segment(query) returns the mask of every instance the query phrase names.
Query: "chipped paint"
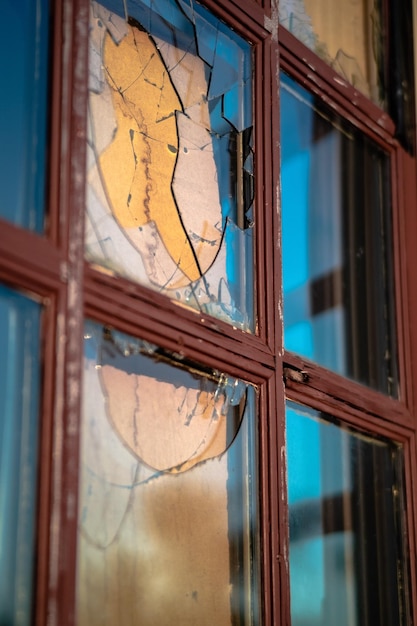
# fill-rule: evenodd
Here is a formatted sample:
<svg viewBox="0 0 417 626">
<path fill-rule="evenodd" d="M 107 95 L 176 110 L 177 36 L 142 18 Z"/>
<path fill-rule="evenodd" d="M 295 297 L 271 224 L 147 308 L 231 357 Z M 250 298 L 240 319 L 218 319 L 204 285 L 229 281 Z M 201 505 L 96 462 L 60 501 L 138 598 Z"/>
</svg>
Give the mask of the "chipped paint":
<svg viewBox="0 0 417 626">
<path fill-rule="evenodd" d="M 63 384 L 65 365 L 65 346 L 66 342 L 65 325 L 65 316 L 62 312 L 57 314 L 56 325 L 56 384 L 54 402 L 54 445 L 53 449 L 55 470 L 52 474 L 53 485 L 52 488 L 52 504 L 50 528 L 49 577 L 51 589 L 56 589 L 58 585 L 60 556 L 60 536 L 61 514 L 62 480 L 61 475 L 62 463 L 62 454 L 64 438 L 63 420 L 64 404 Z M 55 614 L 56 607 L 54 603 L 49 609 L 48 625 L 57 625 Z"/>
<path fill-rule="evenodd" d="M 285 445 L 282 445 L 280 450 L 281 466 L 281 498 L 283 502 L 286 502 L 286 494 L 287 490 L 286 483 L 287 479 L 286 466 L 286 449 Z"/>
<path fill-rule="evenodd" d="M 336 83 L 341 86 L 345 88 L 347 88 L 350 86 L 346 81 L 341 78 L 337 77 L 334 77 L 333 79 L 335 83 Z"/>
<path fill-rule="evenodd" d="M 60 270 L 60 280 L 64 283 L 66 283 L 68 280 L 68 276 L 69 272 L 68 268 L 68 264 L 66 261 L 62 261 L 59 268 Z"/>
<path fill-rule="evenodd" d="M 272 41 L 276 43 L 278 40 L 279 13 L 278 9 L 278 0 L 272 0 L 271 5 L 271 17 L 264 15 L 264 29 L 271 33 L 271 37 Z"/>
</svg>

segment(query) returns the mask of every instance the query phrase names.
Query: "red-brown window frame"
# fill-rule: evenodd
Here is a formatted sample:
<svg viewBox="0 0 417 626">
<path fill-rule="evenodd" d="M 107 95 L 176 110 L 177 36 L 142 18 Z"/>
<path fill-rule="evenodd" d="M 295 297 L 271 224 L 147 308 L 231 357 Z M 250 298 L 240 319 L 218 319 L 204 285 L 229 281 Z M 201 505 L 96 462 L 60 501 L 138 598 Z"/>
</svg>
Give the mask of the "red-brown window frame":
<svg viewBox="0 0 417 626">
<path fill-rule="evenodd" d="M 417 413 L 417 324 L 417 287 L 412 268 L 417 267 L 417 247 L 414 242 L 417 231 L 416 162 L 393 137 L 394 126 L 390 118 L 350 86 L 335 81 L 336 73 L 277 24 L 277 7 L 274 0 L 206 0 L 204 4 L 255 46 L 255 91 L 256 255 L 258 335 L 243 333 L 222 322 L 182 309 L 166 298 L 123 279 L 115 279 L 85 264 L 83 240 L 87 82 L 88 0 L 60 0 L 52 4 L 53 18 L 48 229 L 43 238 L 3 222 L 0 243 L 0 281 L 33 294 L 44 303 L 43 330 L 43 377 L 37 549 L 37 576 L 34 620 L 37 625 L 68 626 L 75 624 L 75 578 L 77 523 L 78 462 L 83 322 L 86 315 L 174 351 L 180 349 L 189 357 L 248 380 L 259 387 L 260 514 L 261 518 L 263 625 L 290 624 L 288 560 L 288 517 L 286 500 L 284 396 L 333 414 L 354 426 L 392 438 L 403 444 L 406 460 L 407 522 L 411 567 L 411 589 L 413 600 L 417 597 L 416 563 L 417 477 L 416 417 Z M 401 390 L 400 400 L 394 400 L 346 380 L 283 350 L 282 333 L 280 258 L 279 128 L 279 68 L 283 69 L 320 97 L 331 99 L 337 112 L 350 120 L 391 153 L 393 172 L 395 266 Z M 308 371 L 308 385 L 286 376 L 284 388 L 284 368 Z M 417 601 L 413 602 L 413 620 L 417 623 Z"/>
<path fill-rule="evenodd" d="M 279 30 L 280 52 L 280 69 L 288 74 L 325 103 L 330 104 L 334 112 L 350 122 L 360 131 L 364 133 L 390 155 L 391 165 L 394 269 L 400 390 L 398 400 L 390 398 L 339 376 L 290 352 L 284 352 L 283 361 L 287 398 L 332 415 L 344 423 L 365 431 L 390 438 L 403 445 L 405 460 L 405 488 L 407 496 L 406 522 L 410 560 L 410 593 L 412 624 L 416 622 L 416 564 L 415 559 L 416 531 L 416 381 L 416 337 L 412 321 L 416 316 L 416 284 L 412 274 L 415 261 L 416 247 L 413 241 L 416 225 L 417 198 L 416 193 L 416 157 L 406 151 L 395 137 L 395 125 L 390 117 L 359 92 L 280 25 Z M 303 372 L 303 376 L 297 376 L 297 372 Z"/>
</svg>

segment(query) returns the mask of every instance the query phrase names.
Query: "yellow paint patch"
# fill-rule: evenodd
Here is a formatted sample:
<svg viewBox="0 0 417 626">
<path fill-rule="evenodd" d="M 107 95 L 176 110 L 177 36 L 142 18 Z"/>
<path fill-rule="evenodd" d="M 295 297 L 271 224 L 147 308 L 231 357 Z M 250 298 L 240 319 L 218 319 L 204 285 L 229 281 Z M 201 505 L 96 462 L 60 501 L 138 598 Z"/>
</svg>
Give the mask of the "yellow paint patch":
<svg viewBox="0 0 417 626">
<path fill-rule="evenodd" d="M 181 104 L 173 87 L 169 75 L 154 43 L 148 34 L 130 26 L 128 34 L 119 45 L 115 44 L 110 36 L 106 36 L 104 47 L 104 64 L 108 82 L 112 91 L 112 96 L 117 122 L 117 131 L 113 141 L 101 156 L 99 162 L 109 201 L 114 215 L 121 227 L 126 229 L 139 228 L 151 220 L 155 222 L 164 244 L 173 260 L 190 280 L 196 280 L 200 276 L 193 252 L 178 214 L 171 187 L 178 149 L 178 138 L 175 111 L 181 109 Z"/>
</svg>

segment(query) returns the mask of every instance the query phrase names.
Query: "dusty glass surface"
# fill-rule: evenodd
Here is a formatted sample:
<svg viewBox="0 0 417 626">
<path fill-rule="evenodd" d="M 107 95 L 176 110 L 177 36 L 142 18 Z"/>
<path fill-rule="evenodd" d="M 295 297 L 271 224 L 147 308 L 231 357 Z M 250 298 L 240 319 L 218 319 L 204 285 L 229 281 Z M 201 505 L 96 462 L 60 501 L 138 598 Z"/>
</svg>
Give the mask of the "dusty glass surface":
<svg viewBox="0 0 417 626">
<path fill-rule="evenodd" d="M 37 451 L 39 404 L 40 362 L 40 324 L 41 308 L 39 304 L 0 284 L 0 499 L 0 625 L 30 626 L 32 622 L 32 588 L 34 569 L 34 551 L 37 480 Z"/>
<path fill-rule="evenodd" d="M 281 85 L 281 154 L 284 308 L 284 339 L 285 347 L 347 377 L 394 396 L 398 394 L 398 382 L 392 258 L 390 164 L 388 155 L 375 144 L 325 107 L 307 91 L 283 74 Z"/>
<path fill-rule="evenodd" d="M 383 61 L 382 57 L 383 33 L 381 18 L 382 5 L 381 0 L 325 0 L 279 0 L 279 15 L 280 23 L 356 88 L 380 106 L 386 106 L 386 97 L 382 82 Z"/>
<path fill-rule="evenodd" d="M 401 447 L 387 440 L 364 435 L 336 424 L 331 417 L 289 402 L 287 406 L 288 489 L 290 522 L 290 570 L 292 626 L 327 626 L 335 624 L 342 626 L 403 626 L 409 623 L 409 607 L 407 603 L 407 575 L 404 520 L 403 451 Z"/>
<path fill-rule="evenodd" d="M 180 355 L 167 353 L 155 346 L 92 323 L 86 323 L 85 346 L 77 590 L 77 626 L 117 626 L 228 625 L 252 625 L 259 624 L 256 467 L 255 390 L 242 381 L 185 361 Z"/>
<path fill-rule="evenodd" d="M 253 190 L 252 141 L 252 66 L 250 45 L 193 1 L 162 0 L 146 2 L 116 1 L 101 4 L 91 2 L 89 123 L 86 255 L 89 261 L 168 295 L 179 303 L 225 320 L 243 329 L 255 330 L 254 312 L 252 205 Z"/>
<path fill-rule="evenodd" d="M 45 177 L 48 107 L 49 0 L 2 0 L 1 6 L 2 12 L 0 46 L 0 69 L 3 83 L 2 96 L 0 100 L 0 135 L 1 139 L 0 156 L 1 185 L 0 190 L 0 217 L 20 226 L 39 232 L 43 232 L 45 217 Z"/>
</svg>

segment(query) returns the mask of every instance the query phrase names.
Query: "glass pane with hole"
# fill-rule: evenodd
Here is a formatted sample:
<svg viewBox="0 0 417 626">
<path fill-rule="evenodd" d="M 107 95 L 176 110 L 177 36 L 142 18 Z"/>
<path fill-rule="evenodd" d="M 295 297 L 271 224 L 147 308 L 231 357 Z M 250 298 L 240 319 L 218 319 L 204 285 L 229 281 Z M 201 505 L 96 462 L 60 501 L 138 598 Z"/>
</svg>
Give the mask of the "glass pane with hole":
<svg viewBox="0 0 417 626">
<path fill-rule="evenodd" d="M 151 344 L 89 322 L 85 332 L 84 389 L 82 436 L 77 582 L 77 626 L 130 626 L 228 624 L 259 625 L 259 568 L 255 404 L 255 388 L 240 380 L 189 361 L 179 354 L 171 353 Z"/>
<path fill-rule="evenodd" d="M 178 0 L 138 1 L 91 3 L 89 127 L 88 146 L 86 256 L 88 260 L 116 276 L 123 276 L 169 296 L 179 304 L 216 317 L 245 330 L 255 330 L 253 252 L 253 191 L 252 50 L 249 44 L 196 2 Z"/>
<path fill-rule="evenodd" d="M 281 0 L 279 4 L 279 22 L 305 45 L 312 50 L 346 80 L 365 95 L 381 106 L 386 106 L 383 58 L 385 39 L 383 20 L 383 8 L 381 0 L 341 0 L 335 4 L 332 0 Z"/>
</svg>

